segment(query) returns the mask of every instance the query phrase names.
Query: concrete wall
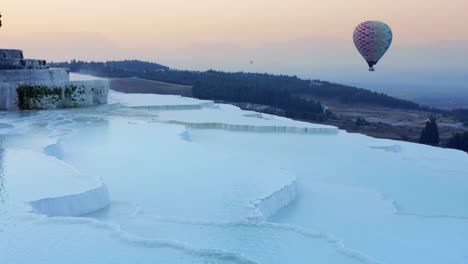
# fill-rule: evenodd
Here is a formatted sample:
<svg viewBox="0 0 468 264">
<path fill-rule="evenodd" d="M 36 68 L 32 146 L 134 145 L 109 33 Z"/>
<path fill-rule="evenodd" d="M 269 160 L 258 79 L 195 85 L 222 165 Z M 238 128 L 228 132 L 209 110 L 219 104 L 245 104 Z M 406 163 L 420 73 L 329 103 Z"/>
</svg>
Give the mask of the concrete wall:
<svg viewBox="0 0 468 264">
<path fill-rule="evenodd" d="M 12 49 L 0 49 L 0 59 L 24 59 L 22 50 Z"/>
<path fill-rule="evenodd" d="M 4 70 L 0 71 L 0 82 L 54 82 L 69 81 L 69 74 L 67 69 L 59 68 L 54 69 L 30 70 Z"/>
<path fill-rule="evenodd" d="M 22 59 L 0 59 L 0 70 L 18 70 L 25 69 L 25 61 Z"/>
<path fill-rule="evenodd" d="M 70 82 L 66 81 L 58 82 L 31 82 L 30 85 L 37 86 L 46 86 L 51 89 L 55 88 L 59 88 L 62 90 L 60 95 L 56 96 L 46 96 L 36 99 L 31 99 L 30 104 L 35 109 L 51 109 L 71 107 L 78 107 L 89 106 L 107 103 L 107 98 L 109 90 L 109 82 L 106 80 L 93 80 L 91 81 L 74 81 Z M 0 110 L 19 110 L 19 100 L 17 90 L 18 87 L 23 84 L 29 84 L 26 82 L 4 83 L 0 82 Z M 73 90 L 69 89 L 73 86 Z"/>
<path fill-rule="evenodd" d="M 0 59 L 0 69 L 1 71 L 8 70 L 24 70 L 29 69 L 27 70 L 38 69 L 49 69 L 45 60 L 27 59 Z"/>
<path fill-rule="evenodd" d="M 29 59 L 23 59 L 25 69 L 49 69 L 45 60 Z"/>
<path fill-rule="evenodd" d="M 46 60 L 26 59 L 23 58 L 23 52 L 20 50 L 4 49 L 0 49 L 0 70 L 10 70 L 33 69 L 46 69 L 50 68 L 46 65 Z"/>
</svg>

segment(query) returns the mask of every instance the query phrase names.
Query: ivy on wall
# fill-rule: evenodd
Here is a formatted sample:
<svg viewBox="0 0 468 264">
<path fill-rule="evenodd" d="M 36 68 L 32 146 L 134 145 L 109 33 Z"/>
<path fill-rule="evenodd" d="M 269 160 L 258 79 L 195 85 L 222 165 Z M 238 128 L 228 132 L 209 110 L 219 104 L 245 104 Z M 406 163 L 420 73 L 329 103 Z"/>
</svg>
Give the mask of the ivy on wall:
<svg viewBox="0 0 468 264">
<path fill-rule="evenodd" d="M 25 84 L 18 85 L 17 91 L 19 102 L 19 108 L 23 110 L 33 110 L 53 108 L 76 107 L 86 105 L 85 97 L 87 92 L 85 85 L 79 85 L 69 84 L 62 88 L 61 87 L 41 85 Z"/>
<path fill-rule="evenodd" d="M 50 104 L 58 104 L 61 99 L 62 89 L 58 87 L 51 87 L 43 85 L 21 84 L 17 89 L 18 96 L 19 102 L 19 108 L 23 110 L 35 110 L 44 108 L 42 105 L 46 99 Z"/>
<path fill-rule="evenodd" d="M 63 107 L 77 107 L 82 106 L 85 102 L 84 95 L 85 97 L 86 91 L 86 87 L 82 85 L 81 86 L 73 85 L 66 85 L 64 89 Z"/>
</svg>

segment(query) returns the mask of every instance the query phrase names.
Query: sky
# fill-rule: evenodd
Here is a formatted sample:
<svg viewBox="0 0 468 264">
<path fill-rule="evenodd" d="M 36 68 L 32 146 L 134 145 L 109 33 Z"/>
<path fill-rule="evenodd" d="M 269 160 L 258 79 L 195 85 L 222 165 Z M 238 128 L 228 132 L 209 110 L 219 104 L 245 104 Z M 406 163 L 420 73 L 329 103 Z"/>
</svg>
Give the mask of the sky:
<svg viewBox="0 0 468 264">
<path fill-rule="evenodd" d="M 425 93 L 459 91 L 468 93 L 466 73 L 468 69 L 468 0 L 293 0 L 123 0 L 82 0 L 78 1 L 58 0 L 3 0 L 0 4 L 4 25 L 0 30 L 0 48 L 23 48 L 27 57 L 58 61 L 74 59 L 95 60 L 139 59 L 157 62 L 174 68 L 199 70 L 214 69 L 233 71 L 247 71 L 291 74 L 306 78 L 318 78 L 411 96 L 412 92 Z M 356 50 L 352 41 L 352 34 L 356 25 L 367 20 L 380 20 L 389 24 L 393 31 L 394 39 L 392 46 L 378 65 L 374 74 L 367 73 L 367 66 Z"/>
</svg>

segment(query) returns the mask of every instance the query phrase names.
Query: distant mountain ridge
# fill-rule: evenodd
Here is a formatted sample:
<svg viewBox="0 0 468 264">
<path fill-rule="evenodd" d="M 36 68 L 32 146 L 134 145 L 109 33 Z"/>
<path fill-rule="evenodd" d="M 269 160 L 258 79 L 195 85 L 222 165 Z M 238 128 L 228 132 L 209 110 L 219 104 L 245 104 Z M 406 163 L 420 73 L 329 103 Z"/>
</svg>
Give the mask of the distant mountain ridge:
<svg viewBox="0 0 468 264">
<path fill-rule="evenodd" d="M 169 67 L 156 63 L 134 60 L 109 61 L 103 62 L 93 62 L 95 61 L 88 62 L 73 60 L 69 62 L 65 62 L 49 63 L 49 65 L 53 67 L 68 68 L 72 72 L 79 72 L 89 74 L 93 74 L 100 73 L 101 77 L 110 77 L 108 76 L 104 76 L 112 73 L 115 74 L 125 74 L 125 72 L 142 72 L 151 71 L 168 70 Z"/>
</svg>

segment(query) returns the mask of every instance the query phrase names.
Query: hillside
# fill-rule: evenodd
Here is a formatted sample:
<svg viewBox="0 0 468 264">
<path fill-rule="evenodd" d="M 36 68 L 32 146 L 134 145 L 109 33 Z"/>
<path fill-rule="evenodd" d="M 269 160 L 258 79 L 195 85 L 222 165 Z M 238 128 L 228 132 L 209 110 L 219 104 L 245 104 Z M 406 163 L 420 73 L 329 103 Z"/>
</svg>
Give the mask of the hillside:
<svg viewBox="0 0 468 264">
<path fill-rule="evenodd" d="M 294 76 L 276 75 L 256 73 L 209 71 L 192 71 L 174 70 L 162 65 L 135 61 L 108 62 L 102 63 L 92 62 L 72 61 L 53 65 L 59 67 L 67 67 L 73 72 L 80 72 L 102 77 L 115 78 L 111 82 L 112 88 L 123 92 L 140 93 L 172 93 L 234 104 L 244 109 L 286 116 L 294 119 L 332 124 L 348 131 L 361 133 L 376 137 L 396 139 L 417 142 L 423 126 L 429 116 L 436 116 L 439 121 L 441 141 L 444 146 L 455 133 L 464 132 L 463 123 L 467 124 L 468 114 L 466 110 L 448 111 L 419 105 L 414 102 L 359 88 L 318 80 L 305 80 Z M 356 123 L 359 118 L 367 121 L 363 123 Z"/>
<path fill-rule="evenodd" d="M 48 64 L 52 67 L 63 68 L 68 68 L 72 72 L 94 75 L 97 75 L 101 77 L 113 77 L 117 78 L 122 77 L 134 77 L 133 74 L 138 73 L 142 73 L 150 71 L 155 71 L 168 70 L 168 67 L 160 64 L 135 60 L 112 61 L 102 62 L 86 62 L 73 60 L 69 62 L 52 62 Z"/>
<path fill-rule="evenodd" d="M 286 91 L 288 94 L 301 97 L 305 95 L 310 95 L 322 98 L 332 98 L 340 102 L 348 104 L 364 104 L 376 106 L 406 109 L 428 109 L 410 101 L 363 89 L 317 80 L 305 80 L 292 76 L 276 75 L 255 73 L 210 71 L 203 72 L 174 70 L 160 64 L 135 61 L 95 62 L 72 61 L 63 63 L 52 63 L 51 66 L 68 68 L 73 72 L 78 72 L 102 77 L 117 78 L 139 77 L 145 79 L 159 81 L 176 84 L 194 86 L 194 96 L 221 100 L 228 98 L 234 101 L 244 100 L 243 95 L 254 93 L 258 91 Z M 249 95 L 244 99 L 255 100 L 255 96 Z"/>
<path fill-rule="evenodd" d="M 110 78 L 110 85 L 112 89 L 120 92 L 127 93 L 132 93 L 155 94 L 171 94 L 184 96 L 188 97 L 192 97 L 193 95 L 191 86 L 181 85 L 157 81 L 148 80 L 139 78 Z"/>
</svg>

